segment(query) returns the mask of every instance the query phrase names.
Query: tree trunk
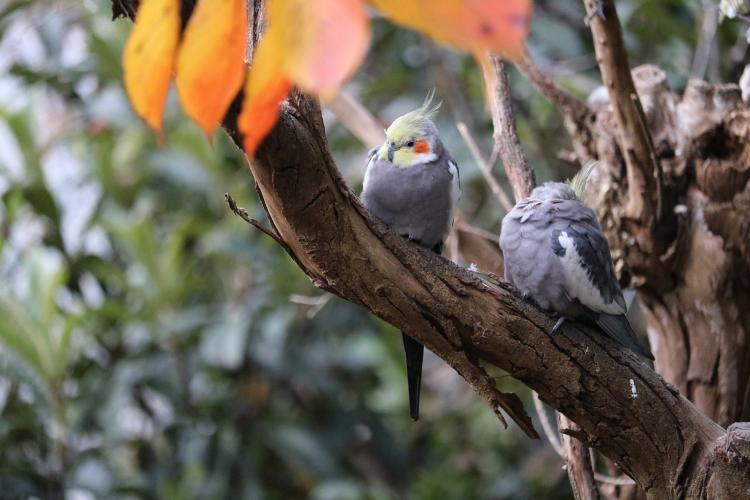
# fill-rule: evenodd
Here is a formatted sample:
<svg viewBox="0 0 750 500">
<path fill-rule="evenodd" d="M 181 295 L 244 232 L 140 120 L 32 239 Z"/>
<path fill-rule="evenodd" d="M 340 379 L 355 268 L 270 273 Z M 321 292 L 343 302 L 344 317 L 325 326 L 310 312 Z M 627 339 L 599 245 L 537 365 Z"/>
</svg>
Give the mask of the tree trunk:
<svg viewBox="0 0 750 500">
<path fill-rule="evenodd" d="M 635 287 L 647 322 L 649 337 L 655 355 L 657 371 L 691 400 L 708 416 L 723 425 L 750 418 L 748 395 L 750 376 L 750 164 L 750 112 L 741 99 L 737 85 L 709 85 L 701 81 L 691 81 L 682 97 L 668 90 L 665 73 L 653 66 L 642 66 L 632 72 L 643 105 L 646 122 L 653 136 L 657 158 L 663 170 L 660 195 L 664 207 L 660 219 L 644 226 L 627 215 L 627 190 L 617 188 L 627 182 L 623 173 L 626 168 L 616 137 L 616 128 L 608 101 L 590 99 L 596 114 L 594 153 L 606 164 L 594 174 L 589 199 L 598 212 L 610 242 L 617 269 L 621 271 L 623 283 Z"/>
</svg>

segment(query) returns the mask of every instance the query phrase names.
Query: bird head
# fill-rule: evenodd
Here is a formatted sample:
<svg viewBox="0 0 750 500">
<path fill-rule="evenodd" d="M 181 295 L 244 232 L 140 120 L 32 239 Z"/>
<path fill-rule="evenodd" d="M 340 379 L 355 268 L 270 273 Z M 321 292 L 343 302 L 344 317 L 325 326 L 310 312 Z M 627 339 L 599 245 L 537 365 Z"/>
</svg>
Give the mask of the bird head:
<svg viewBox="0 0 750 500">
<path fill-rule="evenodd" d="M 546 182 L 535 188 L 532 192 L 530 198 L 535 201 L 573 200 L 577 199 L 576 193 L 568 184 L 559 182 Z"/>
<path fill-rule="evenodd" d="M 397 118 L 386 130 L 386 140 L 379 150 L 378 155 L 381 160 L 387 160 L 397 167 L 404 168 L 433 161 L 438 158 L 442 146 L 437 129 L 432 120 L 440 105 L 432 105 L 432 93 L 430 93 L 421 107 Z"/>
<path fill-rule="evenodd" d="M 566 200 L 574 200 L 576 199 L 583 200 L 588 179 L 591 174 L 599 165 L 599 161 L 590 161 L 571 179 L 564 183 L 556 182 L 547 182 L 537 187 L 532 191 L 531 198 L 537 201 Z"/>
</svg>

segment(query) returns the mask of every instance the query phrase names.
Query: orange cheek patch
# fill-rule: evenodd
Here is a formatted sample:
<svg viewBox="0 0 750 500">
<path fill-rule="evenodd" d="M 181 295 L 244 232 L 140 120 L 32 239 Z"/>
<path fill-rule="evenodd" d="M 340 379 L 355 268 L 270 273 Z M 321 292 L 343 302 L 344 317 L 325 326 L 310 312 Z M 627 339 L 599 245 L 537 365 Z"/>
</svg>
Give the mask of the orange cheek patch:
<svg viewBox="0 0 750 500">
<path fill-rule="evenodd" d="M 430 152 L 430 147 L 428 141 L 424 140 L 420 140 L 415 143 L 413 149 L 415 153 L 420 153 L 418 154 L 426 153 Z"/>
</svg>

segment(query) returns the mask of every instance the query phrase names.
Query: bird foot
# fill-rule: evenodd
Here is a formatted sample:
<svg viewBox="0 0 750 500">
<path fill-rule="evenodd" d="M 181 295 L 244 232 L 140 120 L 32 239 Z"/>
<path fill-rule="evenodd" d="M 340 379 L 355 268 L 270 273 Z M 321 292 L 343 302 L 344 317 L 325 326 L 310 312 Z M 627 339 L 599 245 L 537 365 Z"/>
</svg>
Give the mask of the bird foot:
<svg viewBox="0 0 750 500">
<path fill-rule="evenodd" d="M 551 331 L 551 334 L 555 334 L 562 326 L 566 320 L 567 318 L 564 316 L 560 316 L 557 320 Z"/>
</svg>

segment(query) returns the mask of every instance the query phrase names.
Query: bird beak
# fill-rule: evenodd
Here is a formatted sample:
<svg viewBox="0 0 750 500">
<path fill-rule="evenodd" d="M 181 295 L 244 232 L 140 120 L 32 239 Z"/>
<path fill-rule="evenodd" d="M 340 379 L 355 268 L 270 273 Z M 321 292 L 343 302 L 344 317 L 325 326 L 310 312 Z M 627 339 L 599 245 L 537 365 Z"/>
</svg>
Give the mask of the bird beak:
<svg viewBox="0 0 750 500">
<path fill-rule="evenodd" d="M 393 162 L 394 153 L 397 148 L 396 147 L 395 143 L 391 142 L 388 144 L 388 148 L 387 157 L 389 162 Z"/>
</svg>

